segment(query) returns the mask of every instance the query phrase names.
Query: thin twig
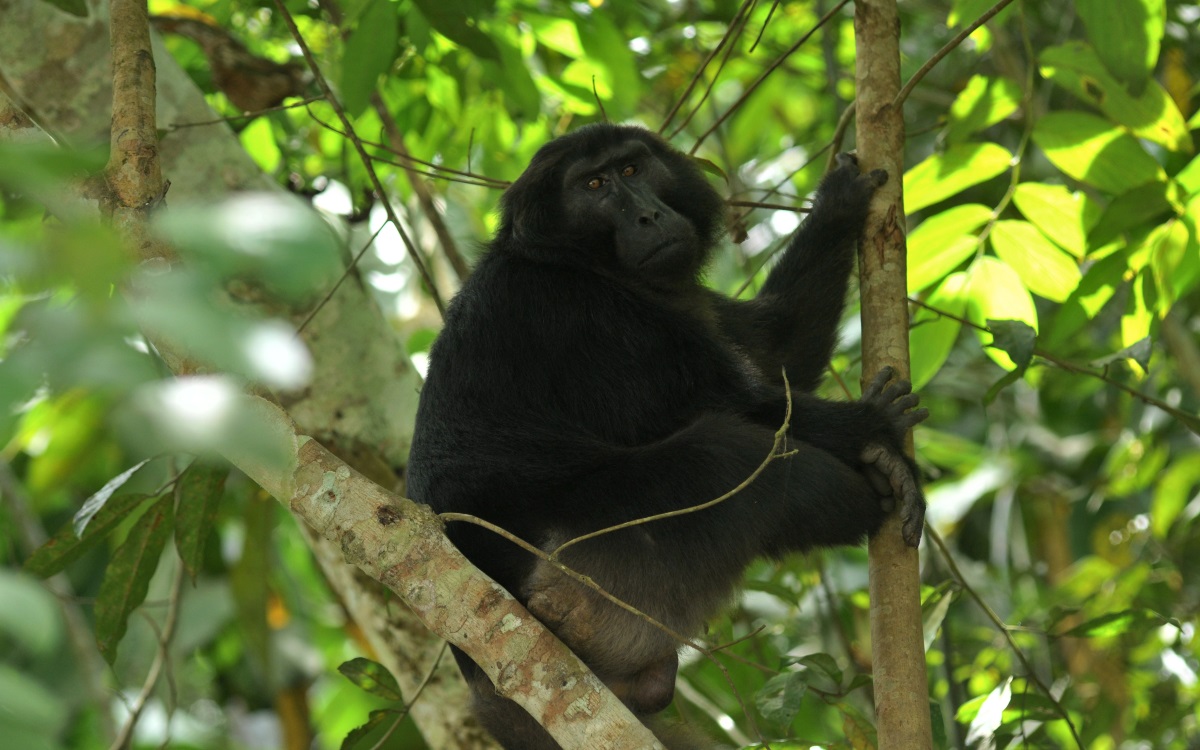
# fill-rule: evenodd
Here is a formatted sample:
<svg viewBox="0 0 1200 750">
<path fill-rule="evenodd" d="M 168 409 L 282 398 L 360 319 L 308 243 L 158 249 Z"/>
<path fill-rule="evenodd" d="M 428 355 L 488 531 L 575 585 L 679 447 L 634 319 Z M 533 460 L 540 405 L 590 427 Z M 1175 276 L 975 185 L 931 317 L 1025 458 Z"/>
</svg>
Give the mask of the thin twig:
<svg viewBox="0 0 1200 750">
<path fill-rule="evenodd" d="M 332 287 L 326 294 L 313 308 L 297 328 L 297 335 L 303 332 L 307 326 L 332 298 L 342 284 L 357 267 L 360 260 L 371 247 L 375 240 L 387 225 L 386 221 L 375 231 L 347 266 Z"/>
<path fill-rule="evenodd" d="M 833 8 L 820 18 L 813 28 L 805 34 L 787 50 L 774 61 L 767 68 L 742 94 L 696 141 L 689 153 L 694 154 L 701 144 L 734 113 L 783 62 L 810 38 L 818 30 L 822 27 L 851 0 L 841 0 Z"/>
<path fill-rule="evenodd" d="M 275 6 L 292 34 L 327 101 L 341 122 L 347 136 L 353 145 L 372 184 L 375 194 L 401 238 L 408 254 L 417 269 L 441 315 L 445 315 L 445 306 L 423 258 L 401 223 L 373 166 L 373 161 L 355 132 L 349 119 L 322 72 L 313 54 L 283 0 L 275 0 Z"/>
<path fill-rule="evenodd" d="M 959 569 L 944 541 L 931 525 L 926 522 L 925 529 L 926 537 L 932 540 L 940 552 L 948 568 L 958 584 L 975 602 L 1006 640 L 1010 648 L 1026 670 L 1027 676 L 1054 707 L 1063 720 L 1067 723 L 1076 744 L 1081 750 L 1084 746 L 1068 711 L 1055 697 L 1050 690 L 1037 675 L 1035 669 L 1021 648 L 1012 636 L 1011 629 L 986 602 L 980 594 L 971 587 Z"/>
<path fill-rule="evenodd" d="M 129 715 L 109 750 L 123 750 L 128 746 L 137 723 L 156 687 L 159 679 L 169 659 L 169 648 L 177 626 L 184 581 L 186 576 L 185 566 L 177 561 L 168 601 L 168 606 L 161 633 L 158 638 L 158 648 L 141 690 L 129 708 Z"/>
<path fill-rule="evenodd" d="M 893 107 L 901 107 L 913 89 L 937 64 L 976 30 L 1010 4 L 1014 0 L 1000 0 L 971 24 L 963 29 L 948 42 L 912 75 L 909 80 L 897 94 L 892 103 Z"/>
<path fill-rule="evenodd" d="M 325 100 L 323 96 L 314 96 L 289 104 L 284 104 L 241 114 L 222 117 L 210 120 L 170 124 L 163 128 L 169 132 L 189 128 L 229 123 L 240 120 L 247 120 L 256 118 L 266 114 L 297 108 L 306 107 L 316 102 Z"/>
<path fill-rule="evenodd" d="M 660 134 L 666 130 L 684 103 L 691 94 L 707 66 L 720 50 L 729 42 L 737 27 L 739 19 L 748 12 L 749 8 L 754 4 L 755 0 L 744 0 L 718 44 L 711 50 L 696 70 L 684 91 L 679 97 L 658 129 Z"/>
<path fill-rule="evenodd" d="M 736 42 L 744 32 L 749 19 L 748 13 L 741 18 L 740 22 L 736 19 L 727 32 L 727 36 L 731 36 L 731 41 L 726 47 L 717 69 L 709 79 L 707 83 L 703 94 L 700 99 L 690 110 L 688 114 L 678 126 L 669 134 L 668 139 L 673 139 L 685 129 L 699 112 L 706 102 L 709 102 L 712 91 L 736 48 Z"/>
</svg>

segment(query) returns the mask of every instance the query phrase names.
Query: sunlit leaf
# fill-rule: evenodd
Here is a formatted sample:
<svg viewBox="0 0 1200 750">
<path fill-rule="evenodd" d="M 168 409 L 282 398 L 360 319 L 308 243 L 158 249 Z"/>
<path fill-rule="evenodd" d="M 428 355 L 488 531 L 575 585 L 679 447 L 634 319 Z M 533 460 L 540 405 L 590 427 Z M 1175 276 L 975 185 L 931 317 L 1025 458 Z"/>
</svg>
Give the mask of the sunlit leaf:
<svg viewBox="0 0 1200 750">
<path fill-rule="evenodd" d="M 949 112 L 946 131 L 946 141 L 953 143 L 962 141 L 972 134 L 1003 120 L 1016 111 L 1020 104 L 1021 96 L 1020 87 L 1010 79 L 1002 77 L 988 77 L 977 75 L 971 78 L 952 104 Z"/>
<path fill-rule="evenodd" d="M 1109 613 L 1089 620 L 1061 634 L 1066 637 L 1091 638 L 1100 638 L 1116 636 L 1128 632 L 1133 628 L 1141 624 L 1151 623 L 1155 626 L 1165 623 L 1166 619 L 1153 611 L 1142 609 L 1131 609 L 1118 612 Z"/>
<path fill-rule="evenodd" d="M 953 347 L 962 326 L 958 319 L 964 317 L 967 303 L 965 286 L 968 278 L 966 272 L 958 272 L 947 277 L 923 300 L 928 307 L 948 314 L 942 315 L 925 307 L 915 308 L 909 334 L 911 365 L 910 377 L 914 389 L 918 390 L 928 383 L 941 368 Z"/>
<path fill-rule="evenodd" d="M 979 326 L 986 326 L 986 320 L 1014 320 L 1023 321 L 1036 331 L 1038 327 L 1038 316 L 1032 298 L 1015 271 L 1001 260 L 985 256 L 977 259 L 968 270 L 968 281 L 966 285 L 968 318 Z M 985 346 L 985 353 L 1007 371 L 1014 369 L 1015 365 L 1006 353 L 991 346 L 992 335 L 977 330 L 977 335 Z"/>
<path fill-rule="evenodd" d="M 974 232 L 992 218 L 992 210 L 980 204 L 965 204 L 954 207 L 925 219 L 912 231 L 907 240 L 908 254 L 908 289 L 910 293 L 915 293 L 940 280 L 979 250 L 979 242 Z"/>
<path fill-rule="evenodd" d="M 1172 182 L 1155 181 L 1134 188 L 1118 196 L 1107 205 L 1095 227 L 1089 234 L 1089 242 L 1092 246 L 1103 245 L 1124 239 L 1129 235 L 1144 232 L 1147 225 L 1160 223 L 1177 210 L 1178 186 Z"/>
<path fill-rule="evenodd" d="M 1057 167 L 1070 176 L 1113 194 L 1119 194 L 1135 187 L 1156 181 L 1165 181 L 1165 173 L 1160 166 L 1131 135 L 1106 120 L 1084 112 L 1050 112 L 1036 121 L 1032 138 Z"/>
<path fill-rule="evenodd" d="M 1107 0 L 1079 0 L 1075 6 L 1087 29 L 1088 35 L 1107 68 L 1136 94 L 1142 91 L 1158 59 L 1160 41 L 1164 35 L 1165 0 L 1126 0 L 1117 7 Z"/>
<path fill-rule="evenodd" d="M 966 740 L 967 744 L 990 738 L 1001 725 L 1003 718 L 1004 709 L 1008 706 L 1012 696 L 1011 689 L 1012 678 L 1008 677 L 1003 684 L 993 690 L 979 706 L 977 712 L 970 721 L 969 730 Z"/>
<path fill-rule="evenodd" d="M 393 709 L 379 709 L 370 711 L 368 721 L 352 730 L 344 737 L 339 750 L 356 750 L 360 748 L 366 749 L 378 747 L 379 740 L 374 736 L 375 732 L 388 723 L 402 720 L 403 712 Z"/>
<path fill-rule="evenodd" d="M 1077 258 L 1083 258 L 1088 248 L 1087 234 L 1096 224 L 1101 214 L 1102 208 L 1085 193 L 1079 191 L 1073 192 L 1064 186 L 1041 183 L 1025 182 L 1018 185 L 1013 196 L 1014 202 L 1023 215 L 1043 233 Z"/>
<path fill-rule="evenodd" d="M 1095 106 L 1111 120 L 1127 127 L 1137 136 L 1160 144 L 1170 150 L 1189 153 L 1193 150 L 1190 135 L 1182 114 L 1163 86 L 1153 79 L 1143 82 L 1140 95 L 1132 97 L 1125 85 L 1110 74 L 1092 46 L 1079 40 L 1043 50 L 1038 59 L 1045 76 L 1068 89 L 1081 99 Z"/>
<path fill-rule="evenodd" d="M 1150 528 L 1154 535 L 1160 539 L 1165 539 L 1172 529 L 1184 507 L 1198 495 L 1197 491 L 1200 486 L 1200 452 L 1177 457 L 1161 476 L 1155 485 L 1150 513 Z"/>
<path fill-rule="evenodd" d="M 911 213 L 949 198 L 972 186 L 983 182 L 1005 172 L 1011 166 L 1012 154 L 1006 149 L 994 143 L 968 143 L 951 146 L 944 152 L 933 155 L 908 170 L 904 176 L 905 210 Z"/>
<path fill-rule="evenodd" d="M 1134 279 L 1131 285 L 1125 312 L 1121 318 L 1120 329 L 1120 341 L 1122 347 L 1128 347 L 1149 336 L 1155 317 L 1153 306 L 1154 291 L 1152 275 L 1147 271 L 1142 271 Z"/>
<path fill-rule="evenodd" d="M 489 59 L 500 59 L 495 43 L 478 26 L 478 20 L 491 16 L 494 8 L 494 0 L 414 0 L 415 9 L 409 9 L 408 14 L 417 10 L 434 29 L 455 43 L 468 49 L 477 57 Z"/>
<path fill-rule="evenodd" d="M 1006 220 L 996 222 L 989 237 L 997 256 L 1017 272 L 1025 286 L 1031 291 L 1050 300 L 1062 302 L 1072 293 L 1079 283 L 1081 276 L 1077 262 L 1048 240 L 1032 224 L 1022 221 Z"/>
<path fill-rule="evenodd" d="M 163 550 L 170 535 L 173 498 L 167 494 L 149 508 L 131 528 L 124 542 L 115 550 L 107 568 L 95 604 L 95 632 L 100 651 L 109 665 L 114 662 L 118 646 L 126 631 L 128 618 L 144 601 L 151 578 L 157 568 Z"/>
</svg>

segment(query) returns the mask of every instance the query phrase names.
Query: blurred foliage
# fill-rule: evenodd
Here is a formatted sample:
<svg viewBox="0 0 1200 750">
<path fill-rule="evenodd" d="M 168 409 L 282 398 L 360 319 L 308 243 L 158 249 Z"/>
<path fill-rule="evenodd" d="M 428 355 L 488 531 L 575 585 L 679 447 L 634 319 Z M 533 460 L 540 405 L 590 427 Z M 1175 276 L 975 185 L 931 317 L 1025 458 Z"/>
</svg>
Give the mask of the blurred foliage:
<svg viewBox="0 0 1200 750">
<path fill-rule="evenodd" d="M 448 298 L 458 283 L 446 242 L 470 261 L 495 224 L 498 193 L 548 138 L 597 119 L 644 123 L 698 156 L 738 207 L 708 283 L 731 294 L 751 293 L 799 216 L 753 203 L 800 205 L 822 174 L 838 119 L 853 98 L 853 30 L 849 6 L 788 55 L 833 1 L 743 4 L 728 0 L 402 0 L 286 1 L 388 190 L 377 196 L 331 105 L 322 101 L 245 116 L 220 87 L 226 80 L 195 38 L 171 33 L 165 44 L 206 95 L 257 164 L 301 199 L 245 195 L 218 206 L 174 206 L 159 227 L 187 262 L 186 268 L 133 267 L 109 230 L 60 206 L 62 188 L 104 162 L 97 156 L 6 145 L 0 155 L 0 446 L 0 736 L 13 748 L 107 747 L 152 670 L 166 669 L 137 724 L 134 747 L 284 748 L 286 737 L 359 747 L 424 748 L 400 707 L 390 677 L 362 657 L 364 649 L 285 513 L 240 475 L 193 457 L 237 438 L 253 449 L 231 399 L 241 387 L 301 388 L 312 367 L 290 324 L 229 305 L 222 290 L 246 285 L 282 303 L 321 298 L 337 279 L 339 258 L 367 247 L 358 268 L 419 366 L 440 326 L 436 307 L 379 204 L 390 200 L 428 265 L 439 294 Z M 922 551 L 931 708 L 939 747 L 1200 748 L 1199 576 L 1200 240 L 1200 5 L 1172 0 L 1042 3 L 1017 1 L 933 66 L 905 103 L 913 378 L 934 416 L 916 432 L 918 458 L 929 479 L 930 523 L 947 547 L 927 541 Z M 786 747 L 873 748 L 865 551 L 851 549 L 752 567 L 744 597 L 708 633 L 711 643 L 730 643 L 724 669 L 686 657 L 675 712 L 733 743 Z M 269 0 L 154 1 L 152 12 L 199 20 L 261 58 L 284 64 L 298 55 L 295 43 Z M 902 3 L 905 78 L 990 6 L 989 0 Z M 171 380 L 141 330 L 184 341 L 217 375 Z M 827 395 L 843 397 L 858 374 L 856 313 L 848 317 Z M 394 135 L 419 164 L 431 202 L 415 193 Z M 184 123 L 160 123 L 167 138 L 188 138 Z"/>
</svg>

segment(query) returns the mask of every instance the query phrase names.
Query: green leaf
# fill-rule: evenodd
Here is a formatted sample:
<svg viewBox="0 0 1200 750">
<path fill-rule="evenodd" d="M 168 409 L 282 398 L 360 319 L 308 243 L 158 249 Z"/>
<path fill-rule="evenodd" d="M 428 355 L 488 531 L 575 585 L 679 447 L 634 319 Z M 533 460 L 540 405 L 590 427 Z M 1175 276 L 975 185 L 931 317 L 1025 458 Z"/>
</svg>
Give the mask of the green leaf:
<svg viewBox="0 0 1200 750">
<path fill-rule="evenodd" d="M 416 9 L 434 29 L 455 43 L 470 50 L 476 57 L 492 60 L 499 60 L 500 56 L 495 43 L 478 26 L 478 20 L 492 15 L 494 7 L 494 0 L 413 0 Z M 415 11 L 411 8 L 409 14 Z"/>
<path fill-rule="evenodd" d="M 1196 156 L 1182 169 L 1175 175 L 1174 179 L 1180 186 L 1186 194 L 1191 195 L 1200 194 L 1200 156 Z"/>
<path fill-rule="evenodd" d="M 1069 176 L 1116 195 L 1153 181 L 1166 181 L 1165 173 L 1160 166 L 1131 135 L 1107 121 L 1092 114 L 1066 111 L 1049 113 L 1035 123 L 1032 140 L 1044 151 L 1051 162 Z"/>
<path fill-rule="evenodd" d="M 1007 149 L 992 143 L 968 143 L 951 146 L 944 152 L 933 155 L 906 171 L 903 188 L 906 212 L 912 213 L 958 194 L 967 188 L 986 181 L 1004 172 L 1010 167 L 1013 156 Z"/>
<path fill-rule="evenodd" d="M 354 750 L 359 747 L 370 748 L 378 747 L 379 742 L 372 734 L 383 725 L 385 721 L 398 721 L 403 718 L 404 713 L 393 709 L 379 709 L 370 711 L 368 721 L 352 730 L 345 736 L 340 746 L 340 750 Z"/>
<path fill-rule="evenodd" d="M 185 471 L 176 483 L 177 505 L 175 527 L 175 545 L 180 558 L 194 582 L 203 562 L 206 542 L 214 526 L 224 485 L 229 469 L 227 465 L 211 463 L 197 458 Z"/>
<path fill-rule="evenodd" d="M 1097 107 L 1107 118 L 1128 128 L 1137 136 L 1159 144 L 1170 150 L 1188 153 L 1193 151 L 1191 137 L 1181 112 L 1163 86 L 1151 78 L 1137 97 L 1130 95 L 1125 86 L 1108 72 L 1092 46 L 1080 41 L 1074 41 L 1044 50 L 1039 58 L 1043 75 L 1069 90 L 1082 100 Z"/>
<path fill-rule="evenodd" d="M 1123 234 L 1138 234 L 1145 231 L 1146 225 L 1159 223 L 1174 211 L 1174 201 L 1177 188 L 1173 183 L 1155 181 L 1132 189 L 1114 198 L 1104 210 L 1096 226 L 1089 234 L 1090 245 L 1105 245 L 1116 240 L 1124 240 Z"/>
<path fill-rule="evenodd" d="M 783 726 L 790 724 L 800 709 L 802 700 L 809 686 L 800 672 L 786 672 L 773 677 L 757 692 L 755 699 L 759 712 L 765 719 Z"/>
<path fill-rule="evenodd" d="M 994 216 L 992 210 L 980 204 L 963 204 L 924 219 L 908 237 L 908 289 L 910 293 L 915 293 L 938 281 L 978 251 L 979 242 L 974 233 Z"/>
<path fill-rule="evenodd" d="M 1115 4 L 1109 0 L 1078 0 L 1075 7 L 1087 29 L 1088 35 L 1107 68 L 1136 94 L 1141 92 L 1148 80 L 1158 59 L 1160 41 L 1164 35 L 1165 15 L 1165 0 L 1128 0 Z"/>
<path fill-rule="evenodd" d="M 1096 224 L 1102 212 L 1101 206 L 1082 191 L 1073 192 L 1064 186 L 1030 182 L 1018 184 L 1013 196 L 1014 202 L 1023 215 L 1043 233 L 1077 258 L 1083 258 L 1088 249 L 1087 234 Z"/>
<path fill-rule="evenodd" d="M 1005 351 L 1016 365 L 1018 372 L 1023 372 L 1031 362 L 1036 343 L 1036 332 L 1025 322 L 1017 320 L 1005 320 L 987 319 L 987 325 L 993 336 L 993 341 L 992 345 Z"/>
<path fill-rule="evenodd" d="M 115 550 L 107 568 L 95 604 L 95 631 L 100 652 L 109 664 L 114 664 L 118 645 L 126 633 L 128 617 L 145 599 L 150 580 L 156 570 L 167 540 L 170 535 L 173 498 L 167 494 L 152 505 L 132 527 L 125 541 Z"/>
<path fill-rule="evenodd" d="M 151 460 L 145 459 L 110 480 L 87 500 L 73 518 L 73 526 L 76 536 L 82 536 L 92 518 L 105 506 L 111 496 L 135 474 Z"/>
<path fill-rule="evenodd" d="M 972 134 L 1003 120 L 1019 108 L 1021 97 L 1020 87 L 1010 79 L 1002 77 L 989 78 L 977 75 L 971 78 L 952 104 L 949 113 L 945 137 L 950 144 L 963 141 Z"/>
<path fill-rule="evenodd" d="M 961 323 L 956 318 L 964 318 L 967 302 L 965 287 L 968 277 L 964 271 L 947 276 L 924 300 L 928 306 L 956 317 L 943 316 L 921 306 L 915 309 L 909 334 L 911 365 L 910 377 L 914 390 L 922 389 L 940 370 L 953 347 L 961 328 Z"/>
<path fill-rule="evenodd" d="M 849 746 L 855 750 L 875 750 L 878 746 L 877 730 L 867 717 L 863 715 L 861 711 L 851 704 L 840 700 L 835 706 L 841 715 L 842 721 L 842 731 Z"/>
<path fill-rule="evenodd" d="M 45 578 L 60 572 L 86 552 L 93 548 L 121 523 L 134 510 L 151 496 L 143 494 L 123 494 L 114 497 L 97 510 L 86 526 L 82 535 L 77 537 L 73 523 L 65 524 L 46 542 L 33 553 L 23 566 L 26 571 L 38 577 Z"/>
<path fill-rule="evenodd" d="M 390 701 L 404 702 L 403 695 L 394 677 L 386 667 L 376 662 L 362 657 L 359 657 L 343 663 L 337 668 L 340 673 L 361 689 L 368 693 Z"/>
<path fill-rule="evenodd" d="M 1152 624 L 1156 627 L 1169 621 L 1151 610 L 1143 609 L 1129 609 L 1123 611 L 1110 613 L 1094 618 L 1068 630 L 1061 636 L 1086 638 L 1095 637 L 1112 637 L 1128 632 L 1134 627 L 1140 624 Z"/>
<path fill-rule="evenodd" d="M 1165 540 L 1183 509 L 1197 493 L 1197 488 L 1200 483 L 1200 452 L 1179 457 L 1161 476 L 1155 487 L 1150 510 L 1151 531 L 1158 538 Z"/>
<path fill-rule="evenodd" d="M 1149 252 L 1148 268 L 1154 279 L 1158 295 L 1156 310 L 1160 316 L 1165 315 L 1196 283 L 1200 275 L 1200 253 L 1195 252 L 1195 245 L 1189 247 L 1192 237 L 1186 222 L 1178 220 L 1170 220 L 1153 228 L 1142 244 Z M 1200 198 L 1195 203 L 1200 207 Z"/>
<path fill-rule="evenodd" d="M 1079 330 L 1094 317 L 1113 296 L 1117 287 L 1121 283 L 1127 267 L 1127 259 L 1123 253 L 1114 253 L 1099 260 L 1088 268 L 1078 287 L 1060 309 L 1054 319 L 1046 344 L 1051 350 L 1063 349 Z"/>
<path fill-rule="evenodd" d="M 835 692 L 840 691 L 844 675 L 842 671 L 838 666 L 836 661 L 831 655 L 824 653 L 813 653 L 800 658 L 795 662 L 807 668 L 807 680 L 811 686 L 823 689 L 828 688 L 827 692 Z"/>
<path fill-rule="evenodd" d="M 343 106 L 348 114 L 355 117 L 366 109 L 380 77 L 389 71 L 396 58 L 399 40 L 397 6 L 387 0 L 367 0 L 367 4 L 356 26 L 346 39 L 340 89 Z"/>
<path fill-rule="evenodd" d="M 986 256 L 977 259 L 968 270 L 967 295 L 967 313 L 970 320 L 980 326 L 986 326 L 987 320 L 1015 320 L 1024 322 L 1036 331 L 1038 327 L 1038 316 L 1031 296 L 1015 271 L 1001 260 Z M 992 346 L 992 335 L 982 331 L 976 331 L 977 336 L 985 346 L 985 353 L 1004 369 L 1013 370 L 1016 366 L 1012 359 L 1003 351 Z"/>
<path fill-rule="evenodd" d="M 1031 224 L 1024 221 L 1007 220 L 996 222 L 990 235 L 990 241 L 997 255 L 1016 271 L 1027 288 L 1042 297 L 1058 302 L 1065 301 L 1079 284 L 1081 276 L 1077 262 L 1049 241 Z"/>
</svg>

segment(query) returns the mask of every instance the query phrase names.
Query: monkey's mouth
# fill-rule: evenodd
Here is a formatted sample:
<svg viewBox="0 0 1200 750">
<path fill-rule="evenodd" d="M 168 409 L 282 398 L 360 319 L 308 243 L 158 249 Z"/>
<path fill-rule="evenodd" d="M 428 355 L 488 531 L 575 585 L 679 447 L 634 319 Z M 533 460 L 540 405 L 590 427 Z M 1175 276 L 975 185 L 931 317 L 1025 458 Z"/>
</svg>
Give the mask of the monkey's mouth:
<svg viewBox="0 0 1200 750">
<path fill-rule="evenodd" d="M 672 238 L 664 241 L 654 247 L 646 253 L 638 264 L 639 268 L 654 265 L 665 257 L 669 257 L 674 254 L 673 250 L 680 244 L 680 240 Z"/>
</svg>

